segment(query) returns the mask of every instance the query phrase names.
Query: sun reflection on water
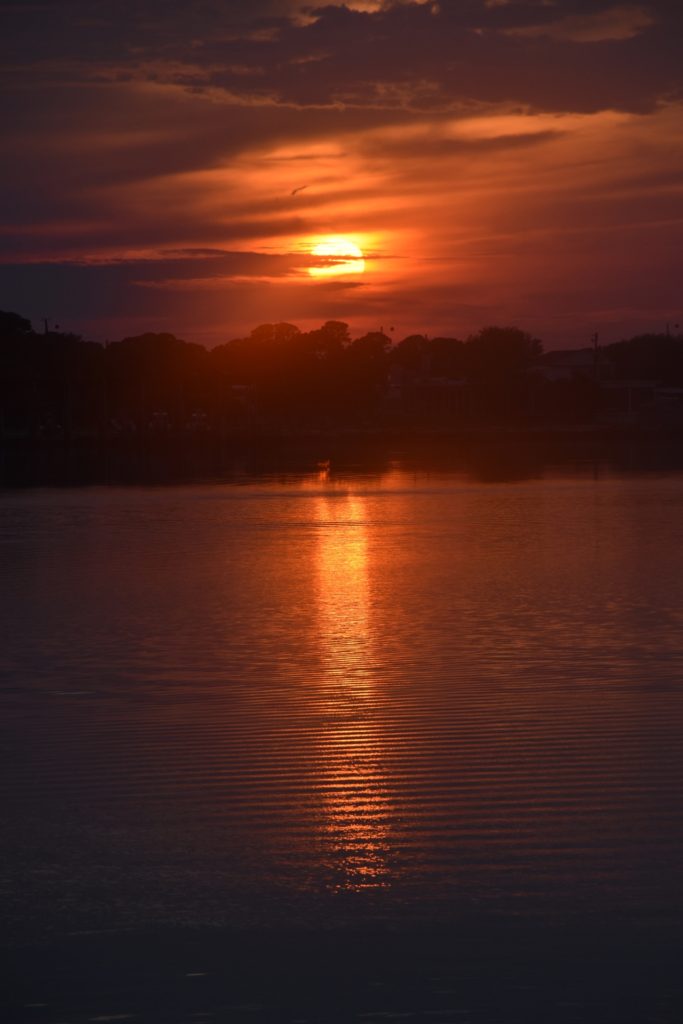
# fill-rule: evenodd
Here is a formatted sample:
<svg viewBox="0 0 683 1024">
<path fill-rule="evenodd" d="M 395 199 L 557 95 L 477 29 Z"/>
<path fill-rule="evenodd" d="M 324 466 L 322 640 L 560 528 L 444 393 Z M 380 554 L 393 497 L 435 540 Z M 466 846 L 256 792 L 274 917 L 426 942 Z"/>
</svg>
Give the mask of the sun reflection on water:
<svg viewBox="0 0 683 1024">
<path fill-rule="evenodd" d="M 377 719 L 378 694 L 375 673 L 375 646 L 373 634 L 366 502 L 361 496 L 320 496 L 316 503 L 318 530 L 316 599 L 327 711 L 320 737 L 321 788 L 324 795 L 321 836 L 334 858 L 335 889 L 348 892 L 387 887 L 390 883 L 391 802 L 387 790 L 383 735 Z"/>
</svg>

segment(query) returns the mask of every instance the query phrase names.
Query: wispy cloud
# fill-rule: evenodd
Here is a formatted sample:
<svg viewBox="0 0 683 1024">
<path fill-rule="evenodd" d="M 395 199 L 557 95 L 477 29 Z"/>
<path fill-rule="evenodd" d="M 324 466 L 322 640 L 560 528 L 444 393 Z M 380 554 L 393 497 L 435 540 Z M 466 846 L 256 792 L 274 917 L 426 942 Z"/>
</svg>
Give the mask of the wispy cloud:
<svg viewBox="0 0 683 1024">
<path fill-rule="evenodd" d="M 641 6 L 628 5 L 610 7 L 590 13 L 572 14 L 550 21 L 507 29 L 509 35 L 523 37 L 544 37 L 578 43 L 595 43 L 607 41 L 619 41 L 632 39 L 656 23 L 656 19 L 651 11 Z"/>
</svg>

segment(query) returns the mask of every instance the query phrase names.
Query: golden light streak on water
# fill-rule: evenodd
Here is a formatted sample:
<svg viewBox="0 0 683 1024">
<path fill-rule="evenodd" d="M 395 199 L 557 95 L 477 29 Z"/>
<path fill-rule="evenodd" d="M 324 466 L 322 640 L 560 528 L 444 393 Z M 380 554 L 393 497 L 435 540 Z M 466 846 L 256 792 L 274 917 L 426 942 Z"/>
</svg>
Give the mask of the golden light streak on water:
<svg viewBox="0 0 683 1024">
<path fill-rule="evenodd" d="M 374 715 L 377 683 L 373 669 L 376 659 L 372 622 L 370 573 L 370 551 L 365 500 L 359 495 L 320 497 L 316 503 L 316 518 L 319 526 L 316 553 L 316 601 L 323 674 L 321 685 L 329 691 L 329 714 L 319 740 L 320 770 L 325 782 L 320 791 L 324 794 L 322 837 L 331 848 L 336 861 L 337 890 L 356 891 L 389 886 L 390 821 L 392 808 L 386 787 L 383 738 Z"/>
</svg>

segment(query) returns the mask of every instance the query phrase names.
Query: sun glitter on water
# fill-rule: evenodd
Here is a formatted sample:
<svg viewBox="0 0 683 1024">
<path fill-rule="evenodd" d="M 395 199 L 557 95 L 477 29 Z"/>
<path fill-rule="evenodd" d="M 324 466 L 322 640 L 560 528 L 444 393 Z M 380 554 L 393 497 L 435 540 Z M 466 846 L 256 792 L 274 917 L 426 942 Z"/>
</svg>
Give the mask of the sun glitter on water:
<svg viewBox="0 0 683 1024">
<path fill-rule="evenodd" d="M 309 274 L 313 277 L 325 277 L 364 273 L 365 269 L 364 253 L 355 243 L 348 239 L 340 236 L 327 236 L 316 243 L 310 249 L 311 255 L 320 259 L 319 263 L 308 268 Z"/>
</svg>

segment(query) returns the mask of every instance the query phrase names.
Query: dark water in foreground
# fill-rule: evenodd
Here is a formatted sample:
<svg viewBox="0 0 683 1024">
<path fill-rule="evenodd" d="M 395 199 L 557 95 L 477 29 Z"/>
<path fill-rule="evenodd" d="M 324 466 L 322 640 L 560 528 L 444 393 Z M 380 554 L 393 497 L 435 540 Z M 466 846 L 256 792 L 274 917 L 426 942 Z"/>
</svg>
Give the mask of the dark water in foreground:
<svg viewBox="0 0 683 1024">
<path fill-rule="evenodd" d="M 97 1020 L 373 1021 L 400 1017 L 420 1021 L 679 1021 L 683 1011 L 676 973 L 683 894 L 683 757 L 683 475 L 568 474 L 512 483 L 480 483 L 457 474 L 407 472 L 398 468 L 378 476 L 317 474 L 183 487 L 6 491 L 0 498 L 0 614 L 4 636 L 0 659 L 3 826 L 0 844 L 11 1019 L 45 1022 Z"/>
</svg>

